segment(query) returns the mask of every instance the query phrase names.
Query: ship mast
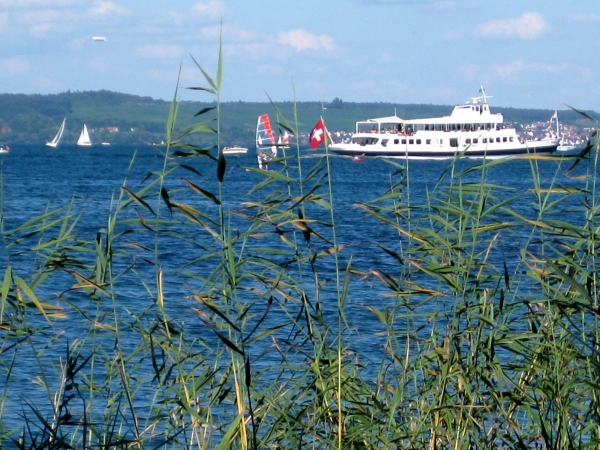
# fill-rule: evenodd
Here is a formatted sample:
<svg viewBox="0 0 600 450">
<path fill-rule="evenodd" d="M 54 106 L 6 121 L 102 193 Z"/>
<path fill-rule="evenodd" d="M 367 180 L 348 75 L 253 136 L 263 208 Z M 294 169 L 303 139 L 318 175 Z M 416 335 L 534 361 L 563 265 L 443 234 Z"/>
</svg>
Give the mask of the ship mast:
<svg viewBox="0 0 600 450">
<path fill-rule="evenodd" d="M 480 92 L 482 93 L 483 99 L 483 103 L 485 104 L 487 103 L 487 99 L 484 88 L 480 84 Z"/>
</svg>

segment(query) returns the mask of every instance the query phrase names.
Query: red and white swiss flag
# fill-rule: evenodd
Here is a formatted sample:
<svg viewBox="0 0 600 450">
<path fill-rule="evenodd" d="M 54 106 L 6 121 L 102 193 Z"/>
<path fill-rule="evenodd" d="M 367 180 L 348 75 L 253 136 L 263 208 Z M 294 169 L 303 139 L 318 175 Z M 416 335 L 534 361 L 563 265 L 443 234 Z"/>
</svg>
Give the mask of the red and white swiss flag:
<svg viewBox="0 0 600 450">
<path fill-rule="evenodd" d="M 325 142 L 327 132 L 325 126 L 324 122 L 322 118 L 320 118 L 316 125 L 313 128 L 309 136 L 309 143 L 311 148 L 316 148 Z"/>
</svg>

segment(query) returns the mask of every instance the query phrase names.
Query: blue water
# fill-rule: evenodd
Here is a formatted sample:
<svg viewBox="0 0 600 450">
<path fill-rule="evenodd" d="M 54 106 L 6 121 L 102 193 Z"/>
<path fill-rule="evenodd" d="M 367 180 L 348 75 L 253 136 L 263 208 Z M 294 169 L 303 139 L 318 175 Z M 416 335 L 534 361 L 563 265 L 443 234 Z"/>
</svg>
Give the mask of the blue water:
<svg viewBox="0 0 600 450">
<path fill-rule="evenodd" d="M 75 230 L 82 239 L 94 240 L 97 233 L 106 228 L 109 215 L 115 211 L 116 199 L 122 194 L 121 186 L 126 185 L 132 192 L 138 192 L 162 171 L 165 161 L 162 147 L 112 146 L 84 148 L 65 145 L 52 150 L 42 146 L 15 146 L 9 155 L 1 155 L 3 230 L 7 232 L 48 211 L 69 206 L 73 218 L 79 218 Z M 405 186 L 402 201 L 413 206 L 427 203 L 429 197 L 449 184 L 448 161 L 410 161 L 399 174 L 397 167 L 381 159 L 367 159 L 359 164 L 349 158 L 335 157 L 330 159 L 337 244 L 346 246 L 340 256 L 340 267 L 345 268 L 351 258 L 353 270 L 367 273 L 373 270 L 383 271 L 391 276 L 403 278 L 405 269 L 377 245 L 381 245 L 402 254 L 405 238 L 355 206 L 359 203 L 367 203 L 384 194 L 389 187 L 403 176 L 408 174 L 409 186 Z M 202 285 L 201 279 L 187 276 L 194 273 L 206 275 L 214 262 L 200 260 L 205 253 L 201 247 L 214 245 L 214 240 L 205 233 L 194 234 L 187 227 L 183 233 L 190 233 L 187 242 L 169 238 L 168 232 L 163 234 L 158 249 L 160 265 L 164 273 L 166 310 L 175 323 L 183 323 L 187 332 L 214 346 L 219 344 L 213 332 L 205 327 L 191 308 L 199 306 L 188 297 Z M 376 364 L 383 359 L 384 328 L 367 306 L 373 306 L 381 310 L 394 306 L 395 300 L 375 277 L 355 276 L 351 282 L 345 312 L 354 334 L 348 345 L 350 349 L 365 355 Z M 1 420 L 6 424 L 18 425 L 24 399 L 37 404 L 46 392 L 36 381 L 42 371 L 29 346 L 19 352 L 18 364 L 11 368 L 10 388 Z M 485 182 L 503 187 L 506 197 L 521 196 L 510 205 L 535 218 L 537 205 L 535 198 L 526 192 L 533 186 L 531 164 L 527 161 L 512 161 L 489 167 Z M 181 169 L 164 183 L 172 199 L 190 204 L 213 215 L 217 208 L 211 200 L 193 193 L 181 180 L 184 176 L 208 191 L 217 193 L 215 165 L 206 159 L 198 158 L 178 161 L 192 166 L 200 175 Z M 250 193 L 252 187 L 264 179 L 262 175 L 246 169 L 256 164 L 252 150 L 246 155 L 229 157 L 222 190 L 226 210 L 239 211 L 245 201 L 260 200 L 262 193 Z M 77 316 L 79 320 L 53 321 L 53 326 L 35 337 L 35 349 L 55 368 L 69 344 L 84 336 L 90 325 Z M 68 308 L 67 300 L 92 315 L 113 310 L 113 302 L 94 302 L 81 292 L 67 292 L 74 280 L 65 274 L 57 274 L 40 286 L 39 296 L 49 303 Z M 117 283 L 120 289 L 116 300 L 117 310 L 126 321 L 153 306 L 138 278 L 126 273 Z M 4 239 L 0 260 L 1 274 L 9 263 L 16 274 L 25 279 L 35 272 L 40 261 L 33 253 L 19 254 L 19 246 L 5 248 L 15 237 Z M 317 259 L 316 266 L 321 280 L 333 279 L 322 291 L 321 306 L 324 315 L 337 327 L 337 307 L 334 285 L 335 268 L 333 258 Z M 519 260 L 518 252 L 527 236 L 515 231 L 498 230 L 503 256 L 510 261 Z M 566 186 L 577 182 L 563 173 L 568 165 L 555 161 L 540 161 L 538 167 L 543 184 L 555 179 Z M 144 251 L 131 251 L 137 256 L 135 269 L 145 273 L 140 276 L 152 287 L 155 275 L 154 268 L 143 263 Z M 307 208 L 308 217 L 330 222 L 329 212 L 310 204 Z M 258 363 L 264 366 L 278 363 L 277 354 L 261 348 L 252 350 L 257 354 L 266 353 Z M 302 161 L 304 175 L 323 159 L 307 151 Z M 130 239 L 127 235 L 120 238 L 121 244 L 129 239 L 152 248 L 155 244 L 152 238 L 134 233 Z M 422 312 L 422 324 L 435 312 L 430 308 L 444 306 L 443 301 L 429 304 Z M 263 325 L 271 327 L 288 318 L 274 312 Z M 481 181 L 481 172 L 474 171 L 460 178 L 463 183 Z M 453 171 L 458 172 L 482 163 L 476 160 L 460 162 Z M 0 383 L 0 392 L 4 393 L 9 362 L 5 361 Z M 331 247 L 313 236 L 310 241 L 316 250 L 324 250 Z M 243 229 L 245 220 L 236 215 L 230 217 L 234 229 Z M 126 342 L 128 334 L 124 331 L 123 349 L 133 349 L 138 342 Z M 137 219 L 136 215 L 130 207 L 119 219 Z M 46 327 L 45 319 L 39 315 L 31 319 L 33 324 Z M 103 345 L 108 352 L 114 345 L 114 338 L 109 335 Z M 315 228 L 330 238 L 330 228 L 315 224 Z M 141 228 L 130 223 L 118 225 L 120 230 Z M 116 269 L 126 269 L 133 259 L 127 258 Z M 148 220 L 152 218 L 141 206 L 136 209 Z M 493 262 L 500 265 L 500 251 L 492 255 Z M 285 244 L 277 240 L 268 244 L 286 249 Z M 402 336 L 403 324 L 398 323 L 396 331 Z M 163 202 L 161 214 L 170 217 Z M 327 189 L 318 192 L 328 200 Z M 400 226 L 406 228 L 410 226 L 401 219 Z M 47 397 L 40 408 L 49 403 Z"/>
</svg>

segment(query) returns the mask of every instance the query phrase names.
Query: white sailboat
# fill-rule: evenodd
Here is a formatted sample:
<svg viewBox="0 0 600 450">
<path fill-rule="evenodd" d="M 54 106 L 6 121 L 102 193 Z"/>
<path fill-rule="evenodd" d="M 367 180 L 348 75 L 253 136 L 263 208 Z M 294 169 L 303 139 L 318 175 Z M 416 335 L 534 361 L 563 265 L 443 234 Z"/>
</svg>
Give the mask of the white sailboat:
<svg viewBox="0 0 600 450">
<path fill-rule="evenodd" d="M 557 137 L 559 140 L 559 144 L 557 148 L 557 151 L 567 151 L 572 150 L 576 148 L 576 146 L 571 144 L 567 142 L 564 135 L 561 136 L 557 112 L 556 110 L 551 118 L 551 122 L 555 120 L 556 122 L 556 133 Z"/>
<path fill-rule="evenodd" d="M 79 146 L 90 146 L 92 145 L 86 125 L 84 123 L 82 131 L 77 142 L 78 147 Z"/>
<path fill-rule="evenodd" d="M 55 137 L 50 142 L 46 142 L 46 146 L 53 147 L 57 147 L 58 144 L 61 138 L 64 131 L 66 120 L 66 118 L 64 118 L 60 127 Z"/>
</svg>

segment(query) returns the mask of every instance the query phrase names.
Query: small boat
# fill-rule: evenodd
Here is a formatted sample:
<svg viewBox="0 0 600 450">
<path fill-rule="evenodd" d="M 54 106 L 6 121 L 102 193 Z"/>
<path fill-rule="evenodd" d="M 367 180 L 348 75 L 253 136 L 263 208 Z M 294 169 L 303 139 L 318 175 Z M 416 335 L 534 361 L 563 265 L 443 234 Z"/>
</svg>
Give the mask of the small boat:
<svg viewBox="0 0 600 450">
<path fill-rule="evenodd" d="M 563 134 L 561 137 L 559 124 L 557 111 L 556 110 L 551 118 L 550 122 L 556 121 L 556 135 L 559 140 L 559 144 L 556 151 L 568 151 L 573 150 L 578 147 L 567 141 L 567 140 Z"/>
<path fill-rule="evenodd" d="M 90 146 L 92 145 L 86 125 L 84 123 L 82 131 L 77 142 L 78 147 L 79 146 Z"/>
<path fill-rule="evenodd" d="M 57 147 L 58 144 L 63 134 L 65 127 L 66 122 L 66 118 L 64 118 L 60 126 L 56 135 L 51 141 L 47 142 L 46 141 L 46 146 L 53 147 L 51 148 Z"/>
<path fill-rule="evenodd" d="M 222 149 L 223 154 L 234 154 L 232 155 L 239 154 L 245 154 L 248 150 L 248 148 L 239 146 L 227 146 Z"/>
<path fill-rule="evenodd" d="M 444 159 L 458 157 L 494 159 L 504 157 L 529 154 L 545 154 L 554 152 L 559 144 L 559 138 L 555 137 L 533 140 L 526 140 L 520 137 L 514 128 L 504 122 L 503 115 L 499 113 L 491 114 L 484 88 L 480 87 L 481 96 L 473 98 L 468 102 L 454 107 L 451 115 L 441 117 L 405 120 L 395 115 L 387 117 L 358 121 L 350 143 L 332 143 L 329 147 L 331 151 L 341 155 L 356 156 L 360 155 L 414 159 Z"/>
<path fill-rule="evenodd" d="M 269 116 L 265 114 L 258 117 L 256 133 L 256 147 L 258 166 L 260 170 L 268 170 L 268 165 L 269 161 L 277 156 L 277 149 L 275 136 L 271 127 Z"/>
<path fill-rule="evenodd" d="M 567 142 L 563 139 L 562 138 L 558 147 L 557 146 L 557 151 L 561 151 L 563 152 L 573 150 L 577 148 L 577 146 L 576 145 L 572 145 Z"/>
<path fill-rule="evenodd" d="M 363 156 L 365 155 L 357 156 L 359 155 L 352 157 L 353 162 L 362 162 L 364 161 L 364 157 Z"/>
<path fill-rule="evenodd" d="M 101 145 L 105 146 L 109 146 L 112 144 L 108 142 L 102 142 Z"/>
<path fill-rule="evenodd" d="M 10 152 L 10 147 L 8 145 L 1 143 L 0 144 L 0 154 L 5 154 Z"/>
</svg>

